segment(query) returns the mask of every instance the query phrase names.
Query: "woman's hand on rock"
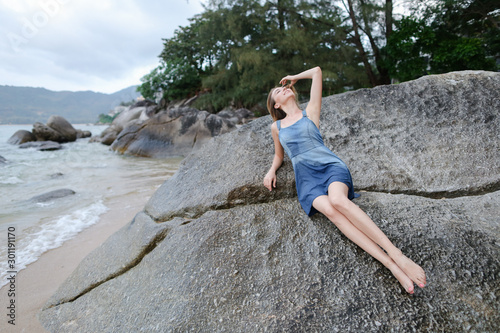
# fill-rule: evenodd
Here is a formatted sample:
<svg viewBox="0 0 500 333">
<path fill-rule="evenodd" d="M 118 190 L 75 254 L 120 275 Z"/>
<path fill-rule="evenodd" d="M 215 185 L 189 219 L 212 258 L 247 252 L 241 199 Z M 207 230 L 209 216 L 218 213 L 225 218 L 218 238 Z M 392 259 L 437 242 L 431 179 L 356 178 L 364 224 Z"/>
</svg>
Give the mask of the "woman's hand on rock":
<svg viewBox="0 0 500 333">
<path fill-rule="evenodd" d="M 272 188 L 276 188 L 276 181 L 277 179 L 276 174 L 270 171 L 269 171 L 264 178 L 264 186 L 270 191 L 272 191 Z"/>
</svg>

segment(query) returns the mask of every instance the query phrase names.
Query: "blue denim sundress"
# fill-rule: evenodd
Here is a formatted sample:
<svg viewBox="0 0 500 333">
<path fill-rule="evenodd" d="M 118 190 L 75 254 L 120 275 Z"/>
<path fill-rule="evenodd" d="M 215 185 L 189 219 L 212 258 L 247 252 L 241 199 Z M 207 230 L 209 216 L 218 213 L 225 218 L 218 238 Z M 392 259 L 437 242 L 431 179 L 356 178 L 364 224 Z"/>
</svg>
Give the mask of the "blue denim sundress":
<svg viewBox="0 0 500 333">
<path fill-rule="evenodd" d="M 281 120 L 276 121 L 279 132 L 279 140 L 284 149 L 291 160 L 295 175 L 296 187 L 299 201 L 303 209 L 309 217 L 313 215 L 318 211 L 312 206 L 313 201 L 319 196 L 328 194 L 328 188 L 331 183 L 338 181 L 348 185 L 348 198 L 351 200 L 360 196 L 354 192 L 353 184 L 350 172 L 345 163 L 325 146 L 321 135 L 316 125 L 308 118 L 305 109 L 302 113 L 303 117 L 293 124 L 281 129 Z"/>
</svg>

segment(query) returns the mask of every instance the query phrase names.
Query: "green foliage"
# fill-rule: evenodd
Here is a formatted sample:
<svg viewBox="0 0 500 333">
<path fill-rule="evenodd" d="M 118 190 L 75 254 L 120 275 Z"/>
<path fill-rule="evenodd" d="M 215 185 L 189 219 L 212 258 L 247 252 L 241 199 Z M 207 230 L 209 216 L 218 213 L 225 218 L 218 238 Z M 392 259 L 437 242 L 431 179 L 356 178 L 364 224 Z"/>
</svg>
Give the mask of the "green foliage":
<svg viewBox="0 0 500 333">
<path fill-rule="evenodd" d="M 496 61 L 500 60 L 498 20 L 500 10 L 493 11 L 499 6 L 488 0 L 461 1 L 451 0 L 441 0 L 433 7 L 428 7 L 418 12 L 413 16 L 404 18 L 399 21 L 398 28 L 391 36 L 384 50 L 386 57 L 384 65 L 388 68 L 391 76 L 402 81 L 414 79 L 425 74 L 435 74 L 470 69 L 497 70 Z M 421 18 L 416 18 L 417 14 Z"/>
<path fill-rule="evenodd" d="M 280 78 L 288 74 L 295 73 L 320 64 L 325 72 L 325 92 L 329 94 L 355 88 L 367 86 L 367 81 L 362 72 L 355 49 L 345 38 L 350 27 L 345 26 L 338 7 L 334 6 L 331 1 L 281 0 L 271 1 L 245 0 L 243 1 L 212 1 L 203 13 L 192 18 L 189 26 L 179 28 L 172 39 L 165 39 L 160 66 L 144 77 L 140 90 L 144 97 L 151 98 L 160 92 L 168 99 L 179 99 L 203 92 L 197 102 L 197 107 L 213 111 L 219 110 L 229 105 L 251 108 L 259 103 L 263 108 L 269 90 L 278 84 Z M 309 86 L 301 82 L 296 86 L 300 93 L 308 93 Z"/>
<path fill-rule="evenodd" d="M 188 26 L 177 29 L 173 37 L 165 40 L 159 66 L 143 78 L 139 90 L 145 98 L 153 99 L 160 97 L 172 100 L 199 95 L 195 106 L 214 112 L 230 105 L 251 108 L 257 105 L 264 110 L 267 92 L 278 83 L 281 77 L 318 65 L 323 68 L 324 94 L 328 95 L 352 89 L 390 83 L 393 78 L 404 81 L 427 74 L 467 69 L 495 70 L 500 58 L 500 34 L 498 30 L 499 13 L 497 0 L 435 0 L 434 5 L 416 9 L 412 16 L 394 20 L 391 0 L 210 0 L 206 6 L 204 12 L 192 18 Z M 308 80 L 296 84 L 299 94 L 308 94 Z"/>
<path fill-rule="evenodd" d="M 118 117 L 119 116 L 121 112 L 118 112 L 112 116 L 108 114 L 100 114 L 98 118 L 98 123 L 101 124 L 105 124 L 112 123 L 114 119 Z M 122 103 L 125 104 L 127 103 Z"/>
<path fill-rule="evenodd" d="M 445 40 L 436 47 L 432 54 L 430 65 L 433 73 L 443 73 L 453 71 L 469 69 L 476 69 L 495 70 L 495 65 L 493 59 L 486 57 L 486 51 L 483 45 L 483 41 L 478 38 L 472 38 L 449 36 L 451 37 Z"/>
<path fill-rule="evenodd" d="M 121 104 L 118 105 L 122 106 L 126 106 L 124 107 L 130 106 L 136 103 L 136 100 L 131 100 L 127 102 L 123 101 L 119 103 Z"/>
<path fill-rule="evenodd" d="M 161 65 L 154 69 L 148 74 L 141 78 L 141 82 L 143 82 L 139 87 L 138 85 L 137 91 L 141 93 L 144 98 L 154 100 L 156 94 L 160 93 L 166 88 L 165 81 L 165 75 L 163 71 L 163 66 Z"/>
<path fill-rule="evenodd" d="M 399 23 L 398 29 L 394 31 L 388 41 L 388 45 L 384 48 L 385 58 L 384 66 L 389 69 L 390 76 L 404 82 L 419 77 L 426 74 L 429 54 L 425 52 L 431 49 L 435 38 L 435 32 L 429 27 L 427 27 L 412 17 L 402 19 Z"/>
<path fill-rule="evenodd" d="M 98 123 L 104 124 L 111 123 L 113 121 L 113 117 L 109 115 L 105 114 L 100 114 L 98 118 Z"/>
</svg>

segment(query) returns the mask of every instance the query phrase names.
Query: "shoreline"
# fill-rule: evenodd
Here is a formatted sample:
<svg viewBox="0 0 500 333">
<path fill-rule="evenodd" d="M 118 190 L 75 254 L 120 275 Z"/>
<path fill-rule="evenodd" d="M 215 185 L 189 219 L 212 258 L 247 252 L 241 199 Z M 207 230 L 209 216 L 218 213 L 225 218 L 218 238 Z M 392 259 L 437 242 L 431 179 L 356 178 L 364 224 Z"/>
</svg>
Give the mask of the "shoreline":
<svg viewBox="0 0 500 333">
<path fill-rule="evenodd" d="M 38 320 L 38 314 L 47 301 L 70 275 L 87 255 L 102 244 L 110 236 L 133 219 L 136 214 L 142 211 L 147 202 L 159 186 L 148 186 L 130 195 L 111 198 L 105 203 L 109 210 L 100 216 L 99 221 L 81 232 L 73 238 L 67 241 L 57 248 L 49 250 L 41 255 L 37 260 L 16 274 L 15 311 L 15 326 L 8 323 L 7 308 L 9 303 L 8 292 L 8 284 L 0 288 L 0 308 L 5 310 L 1 312 L 0 331 L 5 332 L 48 333 Z"/>
</svg>

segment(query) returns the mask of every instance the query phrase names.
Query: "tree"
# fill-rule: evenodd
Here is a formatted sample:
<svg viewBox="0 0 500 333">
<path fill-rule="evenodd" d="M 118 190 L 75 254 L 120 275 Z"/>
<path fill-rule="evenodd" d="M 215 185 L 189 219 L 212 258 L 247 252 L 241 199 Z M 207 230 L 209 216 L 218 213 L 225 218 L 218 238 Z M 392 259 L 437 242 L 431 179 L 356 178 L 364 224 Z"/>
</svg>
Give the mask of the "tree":
<svg viewBox="0 0 500 333">
<path fill-rule="evenodd" d="M 392 0 L 385 0 L 384 2 L 377 0 L 341 0 L 352 25 L 352 34 L 349 39 L 356 47 L 363 62 L 365 72 L 372 86 L 390 83 L 390 78 L 388 70 L 384 65 L 384 58 L 381 50 L 392 33 L 393 29 L 393 4 Z"/>
<path fill-rule="evenodd" d="M 332 93 L 369 85 L 366 78 L 361 75 L 360 59 L 354 47 L 345 41 L 349 29 L 342 20 L 339 8 L 326 0 L 307 1 L 303 0 L 270 0 L 266 1 L 252 0 L 212 0 L 207 6 L 204 12 L 191 19 L 189 26 L 178 28 L 173 38 L 164 40 L 164 49 L 161 54 L 160 66 L 144 77 L 140 90 L 144 97 L 150 97 L 162 91 L 162 96 L 171 99 L 203 92 L 196 102 L 198 107 L 213 111 L 219 110 L 229 105 L 251 107 L 257 104 L 265 105 L 266 91 L 277 84 L 280 77 L 320 64 L 323 68 L 325 80 L 325 92 Z M 300 92 L 308 91 L 307 84 L 300 83 L 297 87 Z"/>
<path fill-rule="evenodd" d="M 392 34 L 384 51 L 386 55 L 385 65 L 391 76 L 402 81 L 414 79 L 425 74 L 435 74 L 468 69 L 498 70 L 496 63 L 500 60 L 498 20 L 500 12 L 493 1 L 485 0 L 466 1 L 446 0 L 441 0 L 433 7 L 429 7 L 415 11 L 412 16 L 404 18 L 398 23 L 398 29 Z"/>
<path fill-rule="evenodd" d="M 278 83 L 280 77 L 318 65 L 323 68 L 324 94 L 331 94 L 347 90 L 390 83 L 392 79 L 409 80 L 425 74 L 464 69 L 495 69 L 495 61 L 499 61 L 498 6 L 494 0 L 436 0 L 436 6 L 415 9 L 414 15 L 398 20 L 393 17 L 393 0 L 210 0 L 204 12 L 192 18 L 188 26 L 177 29 L 173 37 L 164 41 L 164 48 L 160 56 L 160 65 L 144 78 L 140 90 L 147 99 L 160 95 L 168 99 L 180 99 L 199 94 L 196 106 L 211 111 L 217 111 L 229 105 L 251 108 L 258 104 L 264 110 L 267 91 Z M 296 87 L 300 93 L 307 93 L 309 89 L 307 81 L 299 81 Z"/>
</svg>

